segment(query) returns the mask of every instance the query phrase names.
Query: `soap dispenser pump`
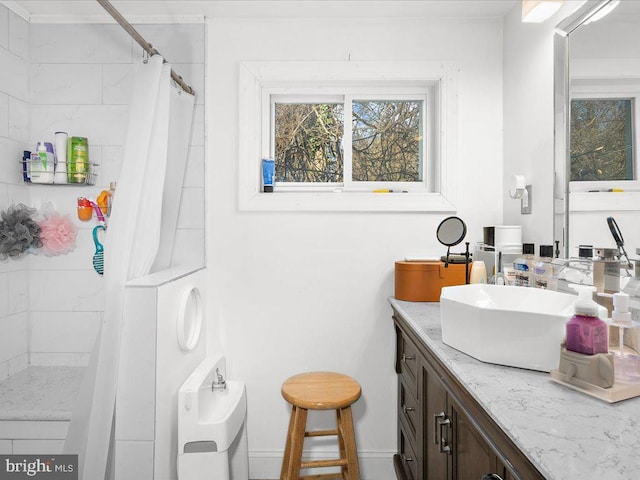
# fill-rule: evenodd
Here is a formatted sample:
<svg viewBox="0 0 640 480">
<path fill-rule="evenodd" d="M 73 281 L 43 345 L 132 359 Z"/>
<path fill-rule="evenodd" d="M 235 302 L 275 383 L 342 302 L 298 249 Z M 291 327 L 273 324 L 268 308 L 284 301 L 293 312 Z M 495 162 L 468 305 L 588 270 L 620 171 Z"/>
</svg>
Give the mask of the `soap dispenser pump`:
<svg viewBox="0 0 640 480">
<path fill-rule="evenodd" d="M 574 303 L 575 314 L 569 321 L 566 326 L 566 346 L 567 350 L 587 355 L 592 355 L 602 353 L 608 353 L 608 328 L 606 323 L 598 317 L 598 305 L 593 299 L 593 294 L 596 290 L 596 287 L 587 285 L 570 285 L 578 294 L 578 300 Z"/>
<path fill-rule="evenodd" d="M 628 382 L 638 382 L 640 379 L 640 357 L 634 353 L 626 353 L 624 347 L 624 337 L 625 329 L 636 328 L 640 325 L 638 322 L 632 320 L 632 316 L 629 307 L 629 295 L 623 292 L 613 293 L 615 294 L 598 293 L 599 296 L 611 297 L 613 300 L 613 311 L 610 325 L 613 327 L 618 326 L 618 352 L 614 352 L 615 371 L 616 379 Z"/>
</svg>

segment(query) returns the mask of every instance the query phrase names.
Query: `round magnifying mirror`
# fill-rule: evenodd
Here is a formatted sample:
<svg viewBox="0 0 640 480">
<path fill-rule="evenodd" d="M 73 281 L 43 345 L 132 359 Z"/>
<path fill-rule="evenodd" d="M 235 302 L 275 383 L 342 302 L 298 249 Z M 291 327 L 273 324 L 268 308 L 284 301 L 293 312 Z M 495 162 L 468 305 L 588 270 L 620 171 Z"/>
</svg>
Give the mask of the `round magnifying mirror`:
<svg viewBox="0 0 640 480">
<path fill-rule="evenodd" d="M 444 245 L 449 247 L 457 245 L 463 240 L 466 235 L 467 228 L 463 220 L 456 216 L 452 216 L 443 220 L 438 226 L 436 234 L 438 241 Z"/>
</svg>

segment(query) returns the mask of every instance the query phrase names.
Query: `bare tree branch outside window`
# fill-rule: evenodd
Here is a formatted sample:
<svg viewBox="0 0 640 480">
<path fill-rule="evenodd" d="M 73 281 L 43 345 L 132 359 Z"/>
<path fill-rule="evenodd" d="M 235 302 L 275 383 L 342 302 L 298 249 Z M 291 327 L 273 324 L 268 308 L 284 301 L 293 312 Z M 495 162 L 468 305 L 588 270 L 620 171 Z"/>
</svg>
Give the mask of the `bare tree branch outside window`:
<svg viewBox="0 0 640 480">
<path fill-rule="evenodd" d="M 344 118 L 343 105 L 339 104 L 275 104 L 275 182 L 343 182 L 343 153 L 341 148 L 344 128 Z"/>
<path fill-rule="evenodd" d="M 633 143 L 632 122 L 633 101 L 629 99 L 610 99 L 575 99 L 571 101 L 570 152 L 571 165 L 570 174 L 570 181 L 627 180 L 634 180 L 633 161 Z"/>
<path fill-rule="evenodd" d="M 352 120 L 351 125 L 352 147 L 351 156 L 352 178 L 345 180 L 376 182 L 423 182 L 423 152 L 425 148 L 423 134 L 424 102 L 420 100 L 353 100 L 352 105 Z M 342 149 L 344 130 L 344 105 L 336 103 L 275 103 L 275 182 L 344 183 L 344 153 Z"/>
<path fill-rule="evenodd" d="M 352 117 L 353 169 L 352 176 L 354 181 L 393 181 L 414 182 L 422 180 L 421 164 L 422 148 L 422 101 L 354 101 Z"/>
</svg>

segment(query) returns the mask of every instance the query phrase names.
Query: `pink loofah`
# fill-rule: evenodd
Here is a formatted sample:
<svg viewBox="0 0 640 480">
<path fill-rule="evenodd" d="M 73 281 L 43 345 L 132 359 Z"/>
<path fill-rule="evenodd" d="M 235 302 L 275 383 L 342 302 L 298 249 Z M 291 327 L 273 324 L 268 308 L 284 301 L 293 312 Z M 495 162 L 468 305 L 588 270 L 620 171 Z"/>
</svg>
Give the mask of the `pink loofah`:
<svg viewBox="0 0 640 480">
<path fill-rule="evenodd" d="M 65 254 L 73 250 L 76 244 L 77 229 L 69 217 L 70 216 L 62 216 L 55 212 L 47 215 L 44 220 L 39 223 L 41 229 L 40 236 L 42 243 L 42 249 L 46 255 L 56 255 Z"/>
</svg>

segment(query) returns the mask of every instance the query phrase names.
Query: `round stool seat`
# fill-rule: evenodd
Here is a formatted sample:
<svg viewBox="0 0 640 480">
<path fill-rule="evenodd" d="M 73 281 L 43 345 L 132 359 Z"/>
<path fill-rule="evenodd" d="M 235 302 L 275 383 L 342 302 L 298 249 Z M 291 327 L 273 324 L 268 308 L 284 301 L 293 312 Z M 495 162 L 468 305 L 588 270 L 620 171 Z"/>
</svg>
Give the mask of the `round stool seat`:
<svg viewBox="0 0 640 480">
<path fill-rule="evenodd" d="M 358 382 L 347 375 L 331 372 L 309 372 L 292 376 L 283 383 L 281 391 L 284 399 L 292 405 L 305 409 L 316 410 L 341 409 L 353 404 L 361 395 L 361 388 Z"/>
</svg>

